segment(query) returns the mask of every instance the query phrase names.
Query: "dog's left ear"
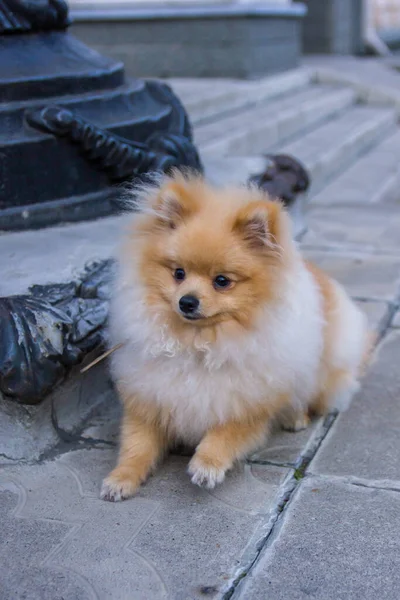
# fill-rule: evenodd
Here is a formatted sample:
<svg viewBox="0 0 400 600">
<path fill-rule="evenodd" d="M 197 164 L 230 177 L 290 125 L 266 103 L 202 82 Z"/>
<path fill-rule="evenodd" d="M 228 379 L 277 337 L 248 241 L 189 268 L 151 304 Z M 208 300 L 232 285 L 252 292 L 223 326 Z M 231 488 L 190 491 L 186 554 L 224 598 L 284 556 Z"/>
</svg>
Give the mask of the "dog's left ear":
<svg viewBox="0 0 400 600">
<path fill-rule="evenodd" d="M 279 242 L 284 225 L 285 217 L 283 210 L 279 202 L 259 200 L 251 202 L 239 210 L 234 225 L 234 230 L 239 233 L 250 246 L 255 249 L 260 249 L 276 247 L 281 242 Z"/>
</svg>

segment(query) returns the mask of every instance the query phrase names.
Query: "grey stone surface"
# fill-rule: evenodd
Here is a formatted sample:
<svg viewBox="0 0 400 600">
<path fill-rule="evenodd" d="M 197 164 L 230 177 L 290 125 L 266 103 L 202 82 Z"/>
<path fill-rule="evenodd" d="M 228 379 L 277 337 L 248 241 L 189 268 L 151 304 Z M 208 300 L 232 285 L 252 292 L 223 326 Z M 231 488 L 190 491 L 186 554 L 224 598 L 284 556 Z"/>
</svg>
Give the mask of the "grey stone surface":
<svg viewBox="0 0 400 600">
<path fill-rule="evenodd" d="M 359 308 L 366 314 L 371 330 L 379 332 L 388 325 L 388 322 L 390 318 L 392 307 L 391 309 L 391 305 L 385 302 L 373 301 L 357 301 Z"/>
<path fill-rule="evenodd" d="M 4 398 L 0 393 L 0 464 L 21 460 L 36 460 L 45 452 L 54 446 L 60 440 L 54 428 L 51 417 L 51 400 L 47 399 L 41 404 L 37 406 L 28 406 L 20 405 L 11 400 Z"/>
<path fill-rule="evenodd" d="M 237 115 L 231 115 L 199 128 L 195 133 L 195 140 L 203 151 L 212 152 L 216 155 L 248 155 L 257 154 L 283 143 L 296 134 L 299 135 L 307 129 L 320 123 L 329 118 L 339 114 L 354 103 L 355 97 L 353 90 L 312 84 L 298 91 L 295 95 L 290 93 L 282 97 L 242 111 L 239 119 Z"/>
<path fill-rule="evenodd" d="M 53 422 L 59 432 L 63 435 L 71 435 L 81 430 L 82 426 L 90 418 L 106 414 L 118 406 L 116 396 L 108 370 L 107 363 L 100 363 L 84 373 L 80 373 L 80 368 L 76 368 L 62 385 L 51 394 L 50 399 L 52 403 Z"/>
<path fill-rule="evenodd" d="M 304 252 L 305 256 L 323 269 L 345 286 L 352 296 L 363 299 L 386 300 L 393 300 L 398 297 L 400 286 L 400 257 L 357 252 L 349 252 L 338 250 L 334 252 L 305 248 Z"/>
<path fill-rule="evenodd" d="M 120 406 L 111 382 L 106 364 L 102 363 L 81 375 L 80 368 L 75 368 L 66 380 L 55 389 L 41 404 L 34 406 L 21 405 L 12 400 L 0 397 L 0 464 L 15 461 L 33 462 L 52 453 L 56 447 L 66 443 L 78 443 L 82 440 L 88 440 L 98 445 L 116 444 L 117 440 L 120 415 Z"/>
<path fill-rule="evenodd" d="M 273 541 L 264 552 L 260 560 L 250 575 L 246 577 L 234 598 L 244 600 L 305 600 L 311 598 L 322 600 L 397 600 L 400 583 L 400 538 L 396 532 L 400 530 L 400 493 L 359 487 L 339 482 L 328 482 L 314 477 L 303 482 L 299 492 L 291 502 L 281 529 Z"/>
<path fill-rule="evenodd" d="M 397 311 L 394 316 L 392 321 L 391 326 L 395 328 L 400 328 L 400 311 Z"/>
<path fill-rule="evenodd" d="M 336 118 L 285 145 L 279 148 L 280 152 L 293 155 L 303 162 L 310 171 L 312 179 L 311 193 L 315 194 L 323 188 L 329 179 L 341 173 L 351 165 L 360 155 L 373 147 L 392 130 L 396 122 L 396 110 L 364 106 L 354 106 Z"/>
<path fill-rule="evenodd" d="M 312 198 L 312 205 L 317 207 L 323 205 L 342 206 L 354 206 L 354 208 L 361 217 L 372 212 L 366 210 L 368 205 L 377 205 L 381 203 L 397 202 L 399 198 L 400 170 L 398 156 L 398 150 L 400 146 L 400 132 L 396 129 L 394 133 L 387 138 L 343 172 L 331 183 L 326 186 Z M 378 206 L 374 212 L 378 213 Z M 386 206 L 385 210 L 390 209 Z"/>
<path fill-rule="evenodd" d="M 110 217 L 90 222 L 79 223 L 33 231 L 10 233 L 0 233 L 0 254 L 2 258 L 0 265 L 0 296 L 25 293 L 30 285 L 65 282 L 71 281 L 72 278 L 82 272 L 85 262 L 95 260 L 108 258 L 113 255 L 116 245 L 120 238 L 121 229 L 126 221 L 126 216 Z"/>
<path fill-rule="evenodd" d="M 249 457 L 249 462 L 260 463 L 269 463 L 286 466 L 293 466 L 297 465 L 302 455 L 311 441 L 319 432 L 321 425 L 321 420 L 315 419 L 308 428 L 297 432 L 291 432 L 276 428 L 269 438 L 264 448 L 260 449 Z"/>
<path fill-rule="evenodd" d="M 6 520 L 7 534 L 0 536 L 1 564 L 6 560 L 7 570 L 1 569 L 0 589 L 12 589 L 13 598 L 24 598 L 27 577 L 35 573 L 31 600 L 42 600 L 41 587 L 47 576 L 57 572 L 53 597 L 125 600 L 130 597 L 139 600 L 170 598 L 175 600 L 200 599 L 206 595 L 205 590 L 215 590 L 208 597 L 215 597 L 226 587 L 249 540 L 267 522 L 279 487 L 287 476 L 288 470 L 276 467 L 244 466 L 231 473 L 221 487 L 211 493 L 192 485 L 186 471 L 187 459 L 174 457 L 158 470 L 136 497 L 123 503 L 113 504 L 98 499 L 100 481 L 114 464 L 116 451 L 100 450 L 82 450 L 65 454 L 57 460 L 34 466 L 4 467 L 0 473 L 0 517 Z"/>
<path fill-rule="evenodd" d="M 354 88 L 364 102 L 379 104 L 385 103 L 400 108 L 399 72 L 389 67 L 386 62 L 378 58 L 343 56 L 330 57 L 326 56 L 307 57 L 304 61 L 306 65 L 315 70 L 317 80 L 324 83 L 333 83 L 346 84 Z"/>
<path fill-rule="evenodd" d="M 0 540 L 0 551 L 2 570 L 0 577 L 1 598 L 34 598 L 46 600 L 63 597 L 76 599 L 80 598 L 85 599 L 91 597 L 86 594 L 86 585 L 81 582 L 75 573 L 61 570 L 43 564 L 47 556 L 54 551 L 71 529 L 70 524 L 50 519 L 32 520 L 21 518 L 24 502 L 23 488 L 18 484 L 11 481 L 5 487 L 0 482 L 0 529 L 2 533 Z M 15 569 L 14 566 L 17 561 L 23 568 Z"/>
<path fill-rule="evenodd" d="M 219 5 L 203 6 L 203 15 L 188 19 L 191 8 L 175 9 L 171 14 L 158 15 L 155 7 L 146 18 L 139 18 L 133 13 L 131 19 L 112 19 L 78 22 L 71 28 L 73 34 L 94 49 L 124 62 L 128 72 L 134 76 L 171 77 L 255 77 L 278 72 L 298 66 L 300 53 L 301 20 L 303 16 L 296 6 L 283 6 L 280 12 L 267 4 L 251 3 L 233 4 L 223 2 Z"/>
<path fill-rule="evenodd" d="M 400 332 L 396 331 L 389 334 L 381 344 L 362 386 L 362 390 L 354 400 L 348 411 L 340 415 L 324 442 L 317 456 L 310 465 L 311 472 L 326 475 L 353 477 L 378 483 L 390 480 L 396 488 L 400 489 L 400 466 L 399 462 L 400 448 L 400 420 L 399 401 L 400 379 L 399 363 L 400 359 Z"/>
<path fill-rule="evenodd" d="M 266 162 L 264 156 L 216 156 L 216 154 L 204 152 L 202 155 L 204 165 L 209 181 L 213 184 L 222 186 L 227 184 L 236 185 L 241 185 L 245 183 L 250 175 L 256 174 L 262 172 L 265 168 Z"/>
<path fill-rule="evenodd" d="M 362 26 L 363 20 L 363 11 L 362 0 L 326 0 L 322 2 L 318 0 L 308 0 L 307 5 L 308 11 L 303 26 L 303 48 L 306 53 L 360 54 L 364 49 Z"/>
<path fill-rule="evenodd" d="M 306 68 L 301 67 L 283 73 L 255 80 L 245 81 L 231 80 L 226 78 L 220 79 L 208 79 L 176 78 L 167 80 L 181 100 L 189 113 L 192 122 L 195 126 L 200 122 L 206 121 L 218 115 L 223 115 L 230 111 L 245 108 L 250 105 L 256 106 L 280 96 L 296 93 L 312 82 L 312 71 Z"/>
<path fill-rule="evenodd" d="M 308 213 L 307 217 L 308 225 L 308 231 L 302 239 L 303 246 L 311 247 L 328 248 L 355 251 L 363 251 L 378 254 L 398 254 L 398 245 L 400 237 L 400 212 L 398 206 L 394 205 L 384 206 L 335 206 L 325 207 L 316 205 Z"/>
</svg>

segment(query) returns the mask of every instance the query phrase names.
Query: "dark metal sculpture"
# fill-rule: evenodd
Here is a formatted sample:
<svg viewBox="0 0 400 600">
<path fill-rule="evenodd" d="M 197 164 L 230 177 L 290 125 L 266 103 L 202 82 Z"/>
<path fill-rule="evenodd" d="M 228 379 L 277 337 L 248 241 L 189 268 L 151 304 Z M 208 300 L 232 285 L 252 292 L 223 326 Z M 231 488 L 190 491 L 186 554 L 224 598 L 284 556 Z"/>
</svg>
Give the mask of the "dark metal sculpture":
<svg viewBox="0 0 400 600">
<path fill-rule="evenodd" d="M 157 81 L 125 80 L 123 65 L 108 59 L 91 50 L 64 31 L 68 23 L 67 4 L 60 0 L 0 0 L 0 146 L 1 166 L 0 205 L 0 230 L 35 228 L 62 222 L 96 218 L 119 211 L 119 194 L 113 183 L 140 177 L 151 171 L 167 171 L 172 167 L 189 167 L 196 170 L 202 169 L 198 154 L 193 144 L 190 123 L 181 102 L 166 84 Z"/>
<path fill-rule="evenodd" d="M 109 286 L 114 266 L 112 261 L 103 261 L 88 266 L 81 278 L 70 283 L 31 287 L 29 295 L 13 296 L 0 299 L 0 329 L 2 337 L 0 347 L 0 392 L 9 398 L 24 404 L 37 404 L 65 377 L 71 367 L 82 361 L 85 355 L 96 348 L 101 348 L 105 342 L 109 295 Z"/>
<path fill-rule="evenodd" d="M 135 142 L 110 133 L 86 121 L 66 108 L 54 105 L 26 113 L 27 122 L 32 126 L 44 132 L 50 133 L 66 139 L 79 147 L 83 154 L 114 181 L 124 181 L 151 172 L 159 171 L 166 173 L 174 167 L 187 166 L 201 171 L 202 167 L 197 151 L 188 138 L 183 135 L 173 135 L 153 134 L 147 143 Z"/>
<path fill-rule="evenodd" d="M 65 29 L 69 24 L 68 13 L 68 7 L 64 0 L 0 0 L 0 33 L 15 33 L 35 31 L 41 31 L 61 29 Z"/>
<path fill-rule="evenodd" d="M 249 178 L 249 183 L 259 187 L 273 198 L 278 198 L 288 207 L 293 204 L 299 194 L 306 192 L 310 184 L 310 179 L 306 169 L 298 160 L 290 155 L 277 155 L 266 155 L 267 162 L 265 170 L 260 174 L 254 175 Z"/>
</svg>

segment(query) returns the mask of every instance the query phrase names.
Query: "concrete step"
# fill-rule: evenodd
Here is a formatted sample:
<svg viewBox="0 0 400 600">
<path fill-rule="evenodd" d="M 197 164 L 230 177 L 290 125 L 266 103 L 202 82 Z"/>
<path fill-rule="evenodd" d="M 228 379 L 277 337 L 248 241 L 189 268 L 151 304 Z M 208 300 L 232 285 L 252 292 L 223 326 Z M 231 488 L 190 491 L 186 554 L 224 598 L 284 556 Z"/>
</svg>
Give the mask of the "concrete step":
<svg viewBox="0 0 400 600">
<path fill-rule="evenodd" d="M 312 195 L 320 191 L 332 177 L 347 169 L 359 158 L 376 144 L 380 142 L 396 125 L 397 118 L 395 109 L 360 106 L 350 107 L 345 113 L 318 128 L 290 143 L 279 147 L 279 152 L 292 154 L 304 164 L 311 174 L 312 186 L 310 194 Z"/>
<path fill-rule="evenodd" d="M 264 152 L 269 148 L 285 141 L 341 113 L 356 101 L 356 94 L 353 90 L 331 86 L 324 86 L 312 84 L 303 90 L 299 90 L 296 94 L 289 94 L 256 107 L 247 109 L 237 114 L 223 118 L 214 123 L 195 128 L 195 139 L 201 151 L 221 156 L 232 155 L 252 155 Z"/>
<path fill-rule="evenodd" d="M 379 144 L 362 157 L 352 166 L 326 186 L 311 199 L 311 206 L 332 205 L 358 205 L 375 204 L 400 200 L 400 194 L 400 129 L 386 138 Z"/>
<path fill-rule="evenodd" d="M 169 84 L 180 98 L 189 114 L 191 121 L 194 125 L 207 122 L 217 117 L 239 109 L 257 105 L 259 103 L 267 101 L 298 90 L 310 84 L 312 77 L 311 70 L 300 68 L 289 72 L 255 81 L 244 81 L 220 79 L 207 79 L 203 80 L 195 79 L 176 79 L 168 80 Z"/>
</svg>

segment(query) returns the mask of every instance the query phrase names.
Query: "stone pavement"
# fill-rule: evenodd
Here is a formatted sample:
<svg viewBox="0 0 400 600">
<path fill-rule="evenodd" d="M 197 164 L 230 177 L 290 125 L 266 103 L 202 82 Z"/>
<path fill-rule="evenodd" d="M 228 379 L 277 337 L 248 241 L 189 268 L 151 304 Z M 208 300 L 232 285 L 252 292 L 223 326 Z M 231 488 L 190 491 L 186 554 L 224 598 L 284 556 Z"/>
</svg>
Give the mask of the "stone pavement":
<svg viewBox="0 0 400 600">
<path fill-rule="evenodd" d="M 204 598 L 281 599 L 397 599 L 400 582 L 400 407 L 400 334 L 398 314 L 400 273 L 400 206 L 362 207 L 347 206 L 336 209 L 321 207 L 310 212 L 310 229 L 303 242 L 305 253 L 345 283 L 364 308 L 381 337 L 375 360 L 356 399 L 346 413 L 315 424 L 308 430 L 296 434 L 277 432 L 265 447 L 231 473 L 223 485 L 210 492 L 194 487 L 186 474 L 187 456 L 172 455 L 133 499 L 120 504 L 108 504 L 98 499 L 100 481 L 115 461 L 118 406 L 111 389 L 106 410 L 89 419 L 79 437 L 72 435 L 41 459 L 30 464 L 2 459 L 0 474 L 0 565 L 0 597 L 6 600 L 28 598 L 33 600 L 76 599 L 148 600 L 153 599 L 192 600 Z"/>
<path fill-rule="evenodd" d="M 46 401 L 40 409 L 46 425 L 39 431 L 52 442 L 44 453 L 34 454 L 39 440 L 31 438 L 32 460 L 17 459 L 19 439 L 29 436 L 30 407 L 18 407 L 25 416 L 19 437 L 15 437 L 13 459 L 0 453 L 0 600 L 62 600 L 199 600 L 203 598 L 245 600 L 365 600 L 398 599 L 400 583 L 400 308 L 400 197 L 382 196 L 379 202 L 370 203 L 368 193 L 369 170 L 351 185 L 340 186 L 340 203 L 313 199 L 308 218 L 309 230 L 301 242 L 306 255 L 340 280 L 364 309 L 380 339 L 372 363 L 361 390 L 346 413 L 313 423 L 309 429 L 295 434 L 276 431 L 266 445 L 232 472 L 221 486 L 209 492 L 192 485 L 186 472 L 189 456 L 173 454 L 133 499 L 119 504 L 104 503 L 98 497 L 101 480 L 115 462 L 119 407 L 104 365 L 70 378 L 63 392 L 69 402 L 56 399 L 50 412 Z M 30 267 L 16 259 L 10 271 L 9 293 L 20 291 L 19 278 L 29 277 Z M 91 225 L 82 224 L 71 232 L 77 242 L 71 246 L 71 262 L 78 267 L 82 240 Z M 33 234 L 12 234 L 25 244 L 27 257 L 35 244 Z M 107 235 L 107 221 L 98 221 L 91 230 L 93 237 Z M 90 396 L 96 397 L 95 410 L 85 404 Z M 353 194 L 358 182 L 365 194 Z M 114 242 L 111 232 L 108 247 Z"/>
</svg>

